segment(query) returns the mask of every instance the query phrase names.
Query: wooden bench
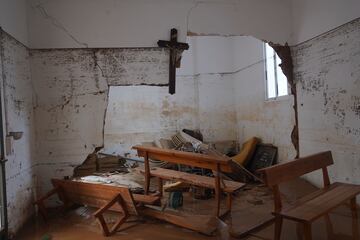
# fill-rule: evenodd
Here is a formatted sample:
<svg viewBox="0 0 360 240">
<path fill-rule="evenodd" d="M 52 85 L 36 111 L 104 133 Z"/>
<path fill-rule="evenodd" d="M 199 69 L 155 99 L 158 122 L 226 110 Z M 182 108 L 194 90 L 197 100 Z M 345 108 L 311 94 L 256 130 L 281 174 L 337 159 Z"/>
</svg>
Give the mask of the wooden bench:
<svg viewBox="0 0 360 240">
<path fill-rule="evenodd" d="M 168 169 L 160 168 L 151 168 L 151 176 L 167 180 L 172 180 L 179 181 L 190 184 L 190 185 L 201 186 L 207 188 L 215 189 L 215 183 L 213 178 L 211 177 L 204 176 L 177 171 Z M 223 184 L 220 185 L 222 191 L 226 193 L 232 193 L 238 190 L 242 187 L 244 186 L 244 184 L 239 182 L 231 181 L 227 180 L 223 180 Z M 145 174 L 145 170 L 140 170 L 141 174 Z"/>
<path fill-rule="evenodd" d="M 155 206 L 160 205 L 160 196 L 132 194 L 127 187 L 106 185 L 97 183 L 89 183 L 66 180 L 52 179 L 53 189 L 35 202 L 45 219 L 47 218 L 47 213 L 44 201 L 56 193 L 64 204 L 63 208 L 65 209 L 74 204 L 84 205 L 99 208 L 93 215 L 97 220 L 102 228 L 103 234 L 106 236 L 112 235 L 118 231 L 122 224 L 124 224 L 130 216 L 149 216 L 175 224 L 179 226 L 183 227 L 209 235 L 213 233 L 217 228 L 217 222 L 215 218 L 210 219 L 200 215 L 194 215 L 190 216 L 182 215 L 175 216 L 165 211 L 158 211 Z M 117 222 L 110 228 L 104 218 L 103 214 L 108 210 L 121 213 Z"/>
<path fill-rule="evenodd" d="M 162 193 L 163 179 L 170 180 L 176 180 L 185 182 L 193 185 L 215 189 L 216 206 L 215 211 L 215 216 L 220 217 L 220 205 L 221 192 L 227 193 L 227 212 L 231 211 L 232 199 L 232 193 L 246 185 L 243 183 L 232 181 L 222 179 L 222 172 L 231 172 L 231 169 L 230 165 L 231 159 L 217 155 L 210 155 L 186 152 L 138 145 L 133 147 L 133 148 L 137 150 L 139 156 L 143 157 L 145 168 L 142 172 L 145 176 L 145 195 L 149 192 L 150 177 L 156 177 L 158 181 L 159 192 Z M 205 176 L 201 176 L 162 168 L 156 168 L 150 169 L 149 162 L 149 158 L 168 162 L 181 164 L 196 167 L 213 170 L 215 176 L 214 178 Z"/>
<path fill-rule="evenodd" d="M 274 198 L 275 232 L 275 239 L 280 240 L 281 232 L 283 218 L 293 220 L 299 223 L 303 226 L 303 233 L 306 240 L 312 239 L 311 223 L 315 220 L 323 216 L 325 217 L 329 239 L 332 239 L 332 227 L 328 213 L 335 208 L 349 201 L 352 214 L 353 239 L 359 239 L 356 204 L 356 197 L 360 192 L 360 185 L 341 183 L 330 183 L 327 167 L 333 164 L 332 153 L 328 151 L 297 159 L 283 164 L 277 165 L 259 170 L 263 177 L 265 183 L 273 189 Z M 318 169 L 322 169 L 324 187 L 319 190 L 300 199 L 286 208 L 282 207 L 281 195 L 279 191 L 279 184 L 291 180 Z"/>
<path fill-rule="evenodd" d="M 138 203 L 149 204 L 157 204 L 160 200 L 159 196 L 132 194 L 127 187 L 123 187 L 106 185 L 73 181 L 69 180 L 52 179 L 52 183 L 55 188 L 34 203 L 38 205 L 40 212 L 46 220 L 47 216 L 46 209 L 44 201 L 54 194 L 58 194 L 59 198 L 64 204 L 64 209 L 73 204 L 86 205 L 99 208 L 100 209 L 93 214 L 102 227 L 103 232 L 106 237 L 116 232 L 123 223 L 125 223 L 130 215 L 134 215 L 138 216 L 139 214 L 137 206 Z M 110 210 L 123 213 L 122 217 L 115 223 L 110 230 L 104 219 L 103 214 L 106 210 Z"/>
</svg>

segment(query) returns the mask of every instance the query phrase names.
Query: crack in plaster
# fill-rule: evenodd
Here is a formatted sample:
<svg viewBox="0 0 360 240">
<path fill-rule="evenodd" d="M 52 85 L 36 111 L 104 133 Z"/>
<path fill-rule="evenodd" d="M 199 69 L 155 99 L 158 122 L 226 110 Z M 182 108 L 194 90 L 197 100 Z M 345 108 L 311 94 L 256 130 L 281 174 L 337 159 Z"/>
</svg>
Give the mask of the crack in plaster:
<svg viewBox="0 0 360 240">
<path fill-rule="evenodd" d="M 294 71 L 293 60 L 291 50 L 287 42 L 284 46 L 279 44 L 275 44 L 271 42 L 269 44 L 275 51 L 281 60 L 281 62 L 279 65 L 282 71 L 286 77 L 287 81 L 290 86 L 291 90 L 291 93 L 294 97 L 294 103 L 293 107 L 295 118 L 295 124 L 291 133 L 291 140 L 294 147 L 296 151 L 296 155 L 295 158 L 298 158 L 300 156 L 299 137 L 298 111 L 297 94 L 296 88 L 296 84 L 294 80 Z"/>
<path fill-rule="evenodd" d="M 32 6 L 33 8 L 38 10 L 38 11 L 44 19 L 48 20 L 54 26 L 62 31 L 67 35 L 75 42 L 79 45 L 84 47 L 87 48 L 89 47 L 87 43 L 79 41 L 73 34 L 72 35 L 68 29 L 58 20 L 54 17 L 49 14 L 43 5 L 48 2 L 44 2 L 46 3 L 39 3 L 35 5 Z"/>
<path fill-rule="evenodd" d="M 99 65 L 97 56 L 96 55 L 96 50 L 93 50 L 93 54 L 94 66 L 98 68 L 100 70 L 101 74 L 102 77 L 106 79 L 107 85 L 109 86 L 107 77 L 105 75 L 103 70 L 100 65 Z"/>
<path fill-rule="evenodd" d="M 191 76 L 197 77 L 201 75 L 222 75 L 220 76 L 235 74 L 252 67 L 257 64 L 262 63 L 265 61 L 265 58 L 246 66 L 241 68 L 240 68 L 234 71 L 222 72 L 215 72 L 203 73 L 191 74 L 187 75 L 187 74 L 182 75 L 178 75 L 176 76 L 183 77 L 193 77 Z"/>
</svg>

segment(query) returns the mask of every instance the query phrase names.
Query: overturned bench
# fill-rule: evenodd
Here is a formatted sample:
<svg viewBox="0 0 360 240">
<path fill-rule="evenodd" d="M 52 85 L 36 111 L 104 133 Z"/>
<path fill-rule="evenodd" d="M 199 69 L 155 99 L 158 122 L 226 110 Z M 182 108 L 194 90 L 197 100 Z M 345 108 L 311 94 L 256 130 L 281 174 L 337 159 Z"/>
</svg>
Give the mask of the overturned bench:
<svg viewBox="0 0 360 240">
<path fill-rule="evenodd" d="M 47 219 L 47 211 L 45 201 L 54 194 L 57 194 L 60 200 L 64 203 L 63 208 L 64 210 L 74 204 L 84 205 L 94 207 L 98 209 L 93 215 L 99 223 L 105 236 L 109 236 L 114 234 L 119 231 L 121 226 L 126 223 L 130 216 L 147 216 L 155 218 L 208 235 L 211 235 L 217 228 L 218 223 L 216 217 L 210 218 L 203 215 L 194 215 L 188 216 L 184 214 L 175 216 L 169 212 L 163 211 L 159 211 L 156 206 L 160 205 L 161 196 L 134 194 L 126 187 L 106 185 L 97 183 L 88 183 L 69 180 L 52 179 L 53 189 L 35 202 L 44 218 Z M 119 219 L 111 226 L 105 221 L 104 214 L 107 210 L 119 213 Z"/>
<path fill-rule="evenodd" d="M 245 186 L 246 184 L 229 180 L 222 180 L 222 172 L 231 172 L 231 168 L 230 165 L 231 159 L 217 155 L 210 155 L 186 152 L 138 145 L 133 147 L 138 153 L 138 155 L 144 158 L 145 169 L 141 171 L 145 176 L 145 194 L 148 194 L 149 190 L 150 180 L 151 177 L 156 177 L 158 181 L 159 192 L 162 193 L 163 184 L 162 179 L 181 181 L 192 185 L 214 189 L 215 191 L 216 206 L 214 215 L 218 217 L 231 211 L 232 201 L 232 194 L 238 190 Z M 173 170 L 160 168 L 154 168 L 150 169 L 149 162 L 149 158 L 168 162 L 180 164 L 212 170 L 215 176 L 214 178 L 210 177 L 181 172 Z M 221 214 L 220 211 L 220 207 L 221 193 L 223 192 L 227 194 L 227 209 L 225 213 Z"/>
</svg>

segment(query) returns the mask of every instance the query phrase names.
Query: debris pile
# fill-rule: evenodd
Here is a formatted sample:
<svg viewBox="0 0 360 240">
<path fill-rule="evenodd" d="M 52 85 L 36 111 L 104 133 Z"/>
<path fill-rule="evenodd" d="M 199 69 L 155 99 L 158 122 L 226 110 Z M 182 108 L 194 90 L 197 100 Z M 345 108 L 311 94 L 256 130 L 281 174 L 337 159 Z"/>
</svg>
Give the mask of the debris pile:
<svg viewBox="0 0 360 240">
<path fill-rule="evenodd" d="M 107 155 L 99 152 L 103 147 L 96 147 L 93 153 L 89 154 L 85 161 L 74 169 L 74 173 L 73 177 L 81 177 L 90 175 L 96 173 L 101 174 L 99 173 L 116 172 L 128 172 L 128 168 L 127 164 L 126 159 L 119 156 Z"/>
</svg>

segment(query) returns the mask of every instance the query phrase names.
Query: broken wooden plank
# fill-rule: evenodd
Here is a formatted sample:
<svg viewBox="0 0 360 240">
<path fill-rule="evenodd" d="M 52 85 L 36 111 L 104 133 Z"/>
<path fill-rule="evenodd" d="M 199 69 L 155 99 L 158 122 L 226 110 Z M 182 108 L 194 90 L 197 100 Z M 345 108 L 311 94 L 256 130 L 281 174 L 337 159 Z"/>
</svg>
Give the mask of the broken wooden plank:
<svg viewBox="0 0 360 240">
<path fill-rule="evenodd" d="M 146 208 L 141 210 L 141 214 L 147 216 L 162 220 L 173 224 L 179 226 L 208 235 L 212 235 L 218 227 L 218 221 L 219 221 L 216 217 L 209 215 L 204 215 L 188 214 L 188 215 L 181 213 L 177 212 L 175 213 L 171 211 L 161 211 L 154 209 L 150 208 Z"/>
</svg>

